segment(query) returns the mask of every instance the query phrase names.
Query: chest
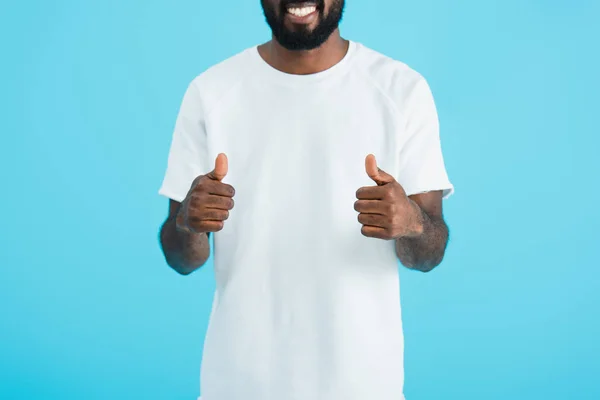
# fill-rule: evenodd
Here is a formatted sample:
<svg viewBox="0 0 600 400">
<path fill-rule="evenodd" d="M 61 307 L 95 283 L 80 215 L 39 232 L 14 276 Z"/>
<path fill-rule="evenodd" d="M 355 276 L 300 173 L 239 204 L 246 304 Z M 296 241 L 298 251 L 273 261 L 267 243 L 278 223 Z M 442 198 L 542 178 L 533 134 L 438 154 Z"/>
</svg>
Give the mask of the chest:
<svg viewBox="0 0 600 400">
<path fill-rule="evenodd" d="M 317 189 L 323 184 L 331 185 L 335 182 L 352 188 L 369 182 L 364 169 L 365 156 L 372 153 L 377 157 L 380 168 L 394 174 L 397 166 L 397 155 L 403 140 L 403 127 L 399 115 L 380 93 L 373 90 L 361 89 L 354 85 L 339 85 L 317 90 L 306 88 L 299 90 L 275 88 L 265 88 L 245 91 L 256 95 L 239 95 L 230 100 L 227 107 L 222 107 L 212 114 L 207 124 L 209 155 L 213 157 L 222 152 L 228 155 L 229 163 L 228 182 L 241 188 L 248 185 L 305 190 Z"/>
<path fill-rule="evenodd" d="M 404 142 L 402 124 L 396 112 L 375 90 L 357 90 L 355 83 L 350 90 L 343 85 L 313 92 L 309 90 L 293 91 L 270 90 L 254 91 L 255 96 L 242 95 L 228 100 L 228 106 L 216 109 L 207 122 L 209 156 L 214 159 L 218 153 L 226 153 L 229 161 L 229 171 L 224 181 L 236 188 L 235 207 L 225 227 L 215 238 L 223 263 L 236 254 L 269 258 L 274 266 L 290 259 L 308 261 L 307 257 L 327 259 L 330 254 L 367 261 L 383 255 L 394 258 L 387 242 L 365 241 L 361 233 L 354 204 L 359 187 L 375 185 L 365 172 L 365 157 L 374 153 L 381 168 L 392 174 L 397 172 L 399 149 Z M 357 253 L 347 249 L 359 249 Z"/>
</svg>

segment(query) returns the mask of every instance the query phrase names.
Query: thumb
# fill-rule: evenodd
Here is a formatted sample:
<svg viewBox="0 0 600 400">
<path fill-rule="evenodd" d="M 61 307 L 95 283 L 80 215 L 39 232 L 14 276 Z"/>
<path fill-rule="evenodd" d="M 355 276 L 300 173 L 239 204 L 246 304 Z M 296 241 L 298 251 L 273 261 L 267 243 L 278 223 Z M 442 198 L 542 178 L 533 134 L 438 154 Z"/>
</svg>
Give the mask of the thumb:
<svg viewBox="0 0 600 400">
<path fill-rule="evenodd" d="M 366 157 L 365 164 L 366 172 L 371 179 L 379 186 L 394 182 L 395 178 L 382 170 L 378 168 L 375 156 L 370 154 Z"/>
<path fill-rule="evenodd" d="M 226 154 L 220 153 L 217 157 L 215 161 L 215 167 L 207 176 L 211 179 L 215 180 L 222 181 L 226 175 L 228 171 L 228 160 Z"/>
</svg>

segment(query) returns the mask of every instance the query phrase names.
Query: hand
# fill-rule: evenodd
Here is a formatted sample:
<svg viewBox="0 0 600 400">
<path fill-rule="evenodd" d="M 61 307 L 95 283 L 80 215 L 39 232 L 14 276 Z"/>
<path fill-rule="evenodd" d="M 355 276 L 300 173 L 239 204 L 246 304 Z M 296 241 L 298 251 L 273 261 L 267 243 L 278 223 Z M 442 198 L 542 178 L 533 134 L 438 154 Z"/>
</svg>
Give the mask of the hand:
<svg viewBox="0 0 600 400">
<path fill-rule="evenodd" d="M 230 185 L 222 183 L 223 178 L 225 177 L 228 171 L 228 161 L 225 154 L 219 154 L 215 161 L 215 166 L 213 171 L 205 175 L 200 176 L 195 179 L 190 190 L 181 205 L 176 220 L 176 225 L 178 230 L 184 231 L 190 233 L 199 233 L 216 232 L 222 230 L 224 225 L 224 221 L 228 219 L 230 210 L 234 207 L 233 197 L 235 193 L 234 188 Z"/>
<path fill-rule="evenodd" d="M 372 155 L 368 155 L 365 161 L 366 171 L 370 178 L 378 185 L 376 186 L 362 187 L 356 192 L 357 200 L 354 207 L 359 213 L 358 220 L 363 226 L 361 231 L 364 236 L 388 240 L 393 240 L 405 237 L 417 237 L 423 232 L 423 224 L 421 211 L 418 205 L 409 199 L 402 186 L 390 175 L 377 167 L 376 158 Z"/>
</svg>

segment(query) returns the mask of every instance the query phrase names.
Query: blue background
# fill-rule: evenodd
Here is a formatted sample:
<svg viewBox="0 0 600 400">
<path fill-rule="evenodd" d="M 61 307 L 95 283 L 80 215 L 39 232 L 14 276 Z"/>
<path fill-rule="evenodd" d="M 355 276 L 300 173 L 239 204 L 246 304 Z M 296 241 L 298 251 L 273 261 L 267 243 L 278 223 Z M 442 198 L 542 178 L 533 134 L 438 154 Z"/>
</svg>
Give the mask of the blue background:
<svg viewBox="0 0 600 400">
<path fill-rule="evenodd" d="M 1 60 L 0 176 L 2 184 L 0 231 L 0 399 L 195 399 L 203 339 L 214 285 L 211 266 L 188 277 L 179 276 L 167 267 L 158 248 L 157 231 L 167 212 L 167 200 L 158 196 L 175 119 L 186 85 L 205 68 L 270 37 L 258 1 L 146 0 L 28 1 L 3 3 L 0 28 Z M 600 2 L 589 0 L 386 1 L 348 0 L 343 35 L 407 63 L 427 77 L 438 103 L 447 167 L 458 192 L 446 204 L 446 215 L 452 229 L 452 241 L 444 265 L 428 275 L 402 269 L 402 296 L 406 338 L 406 392 L 408 400 L 600 399 L 600 325 L 599 310 L 600 182 L 600 131 L 596 123 L 599 107 Z"/>
</svg>

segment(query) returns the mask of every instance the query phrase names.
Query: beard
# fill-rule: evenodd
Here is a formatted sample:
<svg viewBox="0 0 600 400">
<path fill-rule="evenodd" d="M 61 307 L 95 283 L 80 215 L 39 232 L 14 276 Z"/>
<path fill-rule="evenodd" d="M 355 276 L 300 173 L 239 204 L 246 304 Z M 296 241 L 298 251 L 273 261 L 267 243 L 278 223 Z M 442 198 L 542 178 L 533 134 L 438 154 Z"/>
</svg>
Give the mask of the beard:
<svg viewBox="0 0 600 400">
<path fill-rule="evenodd" d="M 298 0 L 282 0 L 277 11 L 275 6 L 270 5 L 266 0 L 261 0 L 263 10 L 266 20 L 272 31 L 274 38 L 281 46 L 289 50 L 299 51 L 300 50 L 311 50 L 320 47 L 338 27 L 342 19 L 345 4 L 345 0 L 333 0 L 330 10 L 325 16 L 324 11 L 324 0 L 318 0 L 315 2 L 317 7 L 318 17 L 317 26 L 313 29 L 304 27 L 294 30 L 289 29 L 285 24 L 285 18 L 287 11 L 286 5 L 294 3 L 298 3 Z"/>
</svg>

